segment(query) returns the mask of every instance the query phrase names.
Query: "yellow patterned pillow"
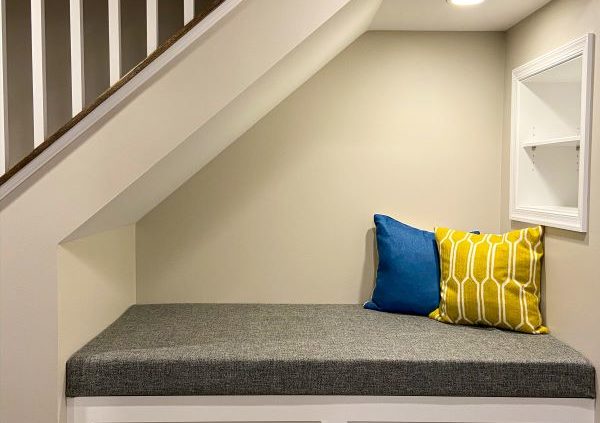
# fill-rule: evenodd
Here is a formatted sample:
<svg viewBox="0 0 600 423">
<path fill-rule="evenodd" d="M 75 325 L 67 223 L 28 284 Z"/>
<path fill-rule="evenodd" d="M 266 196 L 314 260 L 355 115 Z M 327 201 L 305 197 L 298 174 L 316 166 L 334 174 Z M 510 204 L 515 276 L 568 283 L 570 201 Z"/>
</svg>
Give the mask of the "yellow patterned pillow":
<svg viewBox="0 0 600 423">
<path fill-rule="evenodd" d="M 469 325 L 483 325 L 535 334 L 547 333 L 549 331 L 542 324 L 542 316 L 539 309 L 541 261 L 543 255 L 542 226 L 512 231 L 502 235 L 488 234 L 479 235 L 445 228 L 435 228 L 435 236 L 439 248 L 441 271 L 441 295 L 439 308 L 431 313 L 430 317 L 442 322 Z"/>
</svg>

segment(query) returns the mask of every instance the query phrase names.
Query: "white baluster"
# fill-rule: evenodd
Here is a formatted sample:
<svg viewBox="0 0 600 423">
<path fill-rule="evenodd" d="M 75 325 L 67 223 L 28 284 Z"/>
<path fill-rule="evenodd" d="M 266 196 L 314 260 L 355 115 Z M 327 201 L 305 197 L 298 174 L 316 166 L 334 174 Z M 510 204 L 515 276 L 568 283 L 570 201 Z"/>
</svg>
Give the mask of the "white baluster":
<svg viewBox="0 0 600 423">
<path fill-rule="evenodd" d="M 108 0 L 109 40 L 109 73 L 110 85 L 114 84 L 121 78 L 121 19 L 120 0 Z"/>
<path fill-rule="evenodd" d="M 194 0 L 184 0 L 184 24 L 186 24 L 190 22 L 194 17 L 195 13 L 195 4 Z"/>
<path fill-rule="evenodd" d="M 83 109 L 85 98 L 85 91 L 84 70 L 83 65 L 84 61 L 83 26 L 83 17 L 82 0 L 70 0 L 70 37 L 71 59 L 71 79 L 72 101 L 72 116 L 74 116 Z"/>
<path fill-rule="evenodd" d="M 147 55 L 149 55 L 156 50 L 158 43 L 158 0 L 146 0 L 147 31 Z"/>
<path fill-rule="evenodd" d="M 44 0 L 31 0 L 31 26 L 32 48 L 32 75 L 33 97 L 33 128 L 34 146 L 36 147 L 44 141 L 46 134 L 46 86 L 45 51 L 45 29 Z"/>
<path fill-rule="evenodd" d="M 0 0 L 0 175 L 4 174 L 8 167 L 9 152 L 8 137 L 7 102 L 6 87 L 6 35 L 5 0 Z"/>
</svg>

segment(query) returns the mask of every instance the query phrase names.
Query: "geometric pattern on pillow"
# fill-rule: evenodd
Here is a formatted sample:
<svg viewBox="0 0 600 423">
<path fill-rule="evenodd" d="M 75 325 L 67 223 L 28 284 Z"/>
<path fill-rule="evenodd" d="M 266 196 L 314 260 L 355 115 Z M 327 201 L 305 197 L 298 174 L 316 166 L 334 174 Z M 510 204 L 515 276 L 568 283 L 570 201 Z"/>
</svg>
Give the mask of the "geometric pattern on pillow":
<svg viewBox="0 0 600 423">
<path fill-rule="evenodd" d="M 543 228 L 539 226 L 509 232 L 501 235 L 491 234 L 478 235 L 446 228 L 435 228 L 435 234 L 440 256 L 441 275 L 439 308 L 431 313 L 430 317 L 439 321 L 453 324 L 489 326 L 532 334 L 548 333 L 547 328 L 542 325 L 542 316 L 539 306 L 541 297 L 540 292 L 541 261 L 543 254 Z"/>
</svg>

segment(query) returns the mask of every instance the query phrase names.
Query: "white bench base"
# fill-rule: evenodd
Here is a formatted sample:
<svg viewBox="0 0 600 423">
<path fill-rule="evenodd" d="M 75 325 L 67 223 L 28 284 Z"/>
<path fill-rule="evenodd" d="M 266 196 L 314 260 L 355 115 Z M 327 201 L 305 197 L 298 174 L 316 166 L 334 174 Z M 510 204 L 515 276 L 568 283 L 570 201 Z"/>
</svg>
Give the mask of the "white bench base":
<svg viewBox="0 0 600 423">
<path fill-rule="evenodd" d="M 358 396 L 171 396 L 167 397 L 80 397 L 67 399 L 68 423 L 159 423 L 242 422 L 310 422 L 339 423 L 357 422 L 434 423 L 594 423 L 595 401 L 591 399 L 523 398 L 445 397 L 380 397 Z"/>
</svg>

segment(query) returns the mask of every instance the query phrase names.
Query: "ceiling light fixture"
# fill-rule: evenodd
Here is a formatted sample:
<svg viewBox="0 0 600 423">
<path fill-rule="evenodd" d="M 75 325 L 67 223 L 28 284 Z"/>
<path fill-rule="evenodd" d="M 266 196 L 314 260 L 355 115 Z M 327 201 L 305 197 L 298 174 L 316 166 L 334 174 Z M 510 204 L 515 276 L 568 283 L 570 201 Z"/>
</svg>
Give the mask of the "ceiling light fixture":
<svg viewBox="0 0 600 423">
<path fill-rule="evenodd" d="M 482 3 L 486 0 L 447 0 L 448 3 L 452 5 L 461 6 L 468 6 L 477 5 Z"/>
</svg>

